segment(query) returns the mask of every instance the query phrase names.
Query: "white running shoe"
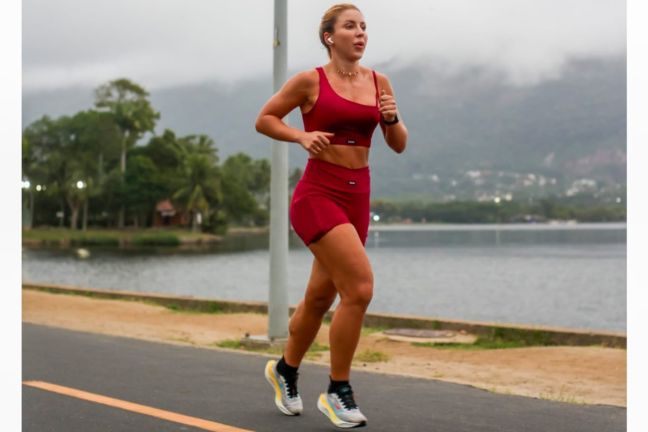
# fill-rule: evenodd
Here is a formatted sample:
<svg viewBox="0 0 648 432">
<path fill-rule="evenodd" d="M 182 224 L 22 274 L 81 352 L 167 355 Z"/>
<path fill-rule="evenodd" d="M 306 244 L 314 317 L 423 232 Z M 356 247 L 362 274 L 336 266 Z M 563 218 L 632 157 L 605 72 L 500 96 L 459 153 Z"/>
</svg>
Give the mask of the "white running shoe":
<svg viewBox="0 0 648 432">
<path fill-rule="evenodd" d="M 271 360 L 267 362 L 265 369 L 265 377 L 268 382 L 273 388 L 275 392 L 275 403 L 278 409 L 283 413 L 287 415 L 299 415 L 303 410 L 303 406 L 302 401 L 297 389 L 297 384 L 298 372 L 293 379 L 287 379 L 276 370 L 277 360 Z"/>
<path fill-rule="evenodd" d="M 322 413 L 329 418 L 334 425 L 340 428 L 353 428 L 365 426 L 367 423 L 367 418 L 361 412 L 354 400 L 353 393 L 350 385 L 345 385 L 333 393 L 323 393 L 319 395 L 317 406 Z"/>
</svg>

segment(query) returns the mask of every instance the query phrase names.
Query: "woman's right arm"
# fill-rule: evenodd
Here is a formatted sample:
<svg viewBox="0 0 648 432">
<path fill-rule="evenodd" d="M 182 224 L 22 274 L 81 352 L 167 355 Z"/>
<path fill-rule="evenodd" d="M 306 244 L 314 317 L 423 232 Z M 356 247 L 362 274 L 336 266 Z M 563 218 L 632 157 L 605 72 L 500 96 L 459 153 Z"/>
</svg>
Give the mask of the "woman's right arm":
<svg viewBox="0 0 648 432">
<path fill-rule="evenodd" d="M 312 76 L 314 71 L 306 71 L 295 75 L 288 80 L 277 93 L 272 96 L 262 108 L 256 120 L 255 127 L 258 132 L 277 140 L 298 143 L 312 154 L 316 154 L 323 150 L 330 144 L 327 136 L 333 136 L 332 133 L 316 131 L 312 132 L 305 132 L 299 129 L 293 128 L 285 124 L 282 119 L 295 108 L 301 106 L 307 102 L 310 94 L 313 90 L 313 85 L 317 85 L 317 75 Z"/>
</svg>

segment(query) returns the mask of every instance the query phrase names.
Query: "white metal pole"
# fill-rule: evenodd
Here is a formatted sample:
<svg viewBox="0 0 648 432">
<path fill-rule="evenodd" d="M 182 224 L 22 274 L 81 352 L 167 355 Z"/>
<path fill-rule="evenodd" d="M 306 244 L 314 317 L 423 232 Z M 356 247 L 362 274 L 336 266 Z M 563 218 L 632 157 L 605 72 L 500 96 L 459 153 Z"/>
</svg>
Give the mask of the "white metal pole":
<svg viewBox="0 0 648 432">
<path fill-rule="evenodd" d="M 272 146 L 271 177 L 270 242 L 270 283 L 268 313 L 269 318 L 268 335 L 270 340 L 287 338 L 288 334 L 287 266 L 288 260 L 288 230 L 289 226 L 288 213 L 288 146 L 286 142 L 273 141 Z M 278 91 L 286 80 L 287 66 L 287 0 L 274 0 L 274 7 L 273 76 L 273 84 L 274 92 Z"/>
</svg>

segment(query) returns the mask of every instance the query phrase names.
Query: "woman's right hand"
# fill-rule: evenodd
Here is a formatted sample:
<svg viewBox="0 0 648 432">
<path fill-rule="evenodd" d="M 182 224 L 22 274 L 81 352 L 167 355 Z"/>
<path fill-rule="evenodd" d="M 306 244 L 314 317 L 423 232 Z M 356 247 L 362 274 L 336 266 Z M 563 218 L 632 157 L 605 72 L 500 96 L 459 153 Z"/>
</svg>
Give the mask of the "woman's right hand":
<svg viewBox="0 0 648 432">
<path fill-rule="evenodd" d="M 334 133 L 318 131 L 313 131 L 311 132 L 305 132 L 299 137 L 298 142 L 301 146 L 311 154 L 316 155 L 323 151 L 327 149 L 330 144 L 329 138 L 333 137 L 335 135 Z"/>
</svg>

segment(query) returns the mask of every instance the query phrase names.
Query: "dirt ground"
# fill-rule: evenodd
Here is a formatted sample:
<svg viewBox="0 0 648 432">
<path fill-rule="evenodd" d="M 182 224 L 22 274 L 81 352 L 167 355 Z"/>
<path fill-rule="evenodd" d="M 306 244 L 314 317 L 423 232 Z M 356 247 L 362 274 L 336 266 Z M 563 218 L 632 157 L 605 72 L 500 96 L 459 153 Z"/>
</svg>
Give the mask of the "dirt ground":
<svg viewBox="0 0 648 432">
<path fill-rule="evenodd" d="M 410 343 L 391 340 L 381 333 L 371 333 L 362 335 L 356 356 L 367 350 L 384 354 L 381 362 L 361 358 L 354 361 L 353 369 L 382 373 L 397 374 L 467 384 L 493 392 L 527 396 L 573 403 L 614 405 L 626 407 L 626 350 L 600 347 L 537 347 L 467 351 L 414 346 Z M 231 339 L 238 340 L 246 334 L 261 335 L 267 334 L 267 316 L 259 314 L 202 314 L 172 311 L 164 307 L 129 301 L 96 299 L 72 295 L 53 294 L 23 289 L 22 300 L 22 320 L 26 322 L 76 330 L 216 349 L 216 342 Z M 328 364 L 328 350 L 320 353 L 309 353 L 305 362 Z M 328 326 L 324 324 L 317 337 L 318 344 L 328 345 Z"/>
</svg>

